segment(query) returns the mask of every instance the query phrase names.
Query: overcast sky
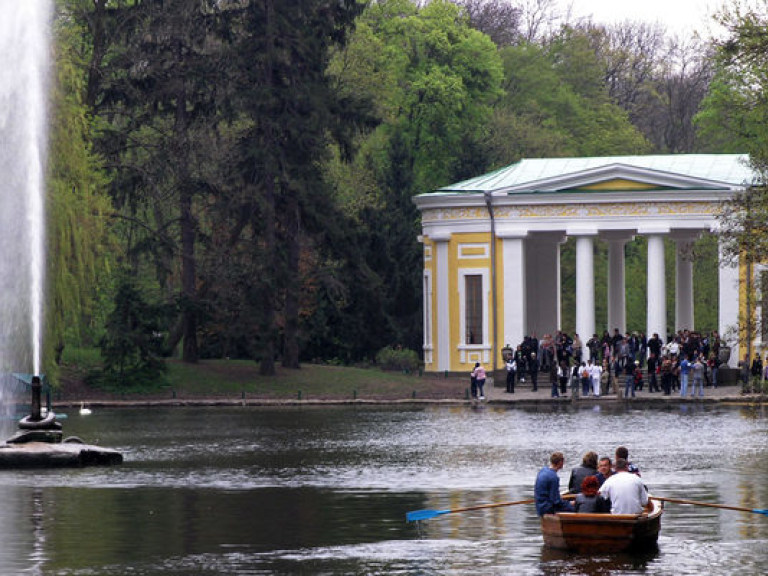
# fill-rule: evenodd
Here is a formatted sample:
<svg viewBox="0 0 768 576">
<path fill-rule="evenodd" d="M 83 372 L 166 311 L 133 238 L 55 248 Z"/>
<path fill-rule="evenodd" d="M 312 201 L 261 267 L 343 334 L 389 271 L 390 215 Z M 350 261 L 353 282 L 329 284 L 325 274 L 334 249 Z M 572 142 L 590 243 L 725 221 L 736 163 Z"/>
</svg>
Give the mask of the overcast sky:
<svg viewBox="0 0 768 576">
<path fill-rule="evenodd" d="M 557 0 L 564 9 L 571 7 L 573 16 L 577 18 L 591 15 L 594 21 L 600 23 L 610 23 L 627 20 L 638 20 L 652 23 L 660 21 L 672 34 L 691 34 L 693 30 L 697 30 L 705 37 L 709 36 L 708 30 L 714 30 L 714 25 L 710 17 L 726 0 Z"/>
</svg>

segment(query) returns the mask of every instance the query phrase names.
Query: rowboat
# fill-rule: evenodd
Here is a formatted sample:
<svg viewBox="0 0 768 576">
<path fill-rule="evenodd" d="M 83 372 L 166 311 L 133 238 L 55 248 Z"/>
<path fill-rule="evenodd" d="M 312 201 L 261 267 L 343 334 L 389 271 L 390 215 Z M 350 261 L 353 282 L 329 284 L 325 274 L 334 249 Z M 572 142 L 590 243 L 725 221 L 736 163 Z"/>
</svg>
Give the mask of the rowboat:
<svg viewBox="0 0 768 576">
<path fill-rule="evenodd" d="M 573 513 L 565 512 L 544 515 L 541 519 L 541 528 L 545 546 L 549 548 L 566 550 L 584 554 L 601 553 L 612 553 L 626 551 L 641 551 L 655 548 L 661 526 L 661 516 L 664 508 L 660 501 L 649 499 L 649 504 L 645 512 L 639 515 L 621 514 Z"/>
</svg>

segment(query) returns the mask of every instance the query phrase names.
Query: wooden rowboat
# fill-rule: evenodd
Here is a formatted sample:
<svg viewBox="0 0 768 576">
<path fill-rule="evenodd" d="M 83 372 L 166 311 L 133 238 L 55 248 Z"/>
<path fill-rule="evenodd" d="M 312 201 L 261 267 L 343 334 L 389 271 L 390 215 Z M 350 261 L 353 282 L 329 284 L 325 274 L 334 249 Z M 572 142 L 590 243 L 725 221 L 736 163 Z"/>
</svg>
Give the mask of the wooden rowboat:
<svg viewBox="0 0 768 576">
<path fill-rule="evenodd" d="M 661 526 L 662 503 L 657 500 L 649 500 L 647 511 L 640 515 L 624 515 L 585 513 L 570 513 L 566 512 L 544 515 L 541 519 L 541 526 L 545 547 L 571 551 L 583 554 L 646 550 L 655 548 Z"/>
</svg>

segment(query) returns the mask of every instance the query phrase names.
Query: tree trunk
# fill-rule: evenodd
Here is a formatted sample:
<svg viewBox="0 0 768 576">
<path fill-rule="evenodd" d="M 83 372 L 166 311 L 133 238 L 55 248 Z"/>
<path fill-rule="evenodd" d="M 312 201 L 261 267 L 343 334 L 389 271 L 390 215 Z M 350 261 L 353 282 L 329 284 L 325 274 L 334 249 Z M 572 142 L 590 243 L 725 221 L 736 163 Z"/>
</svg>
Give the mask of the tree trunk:
<svg viewBox="0 0 768 576">
<path fill-rule="evenodd" d="M 189 156 L 187 98 L 185 82 L 181 80 L 176 96 L 175 125 L 175 135 L 176 164 L 179 193 L 181 248 L 181 282 L 183 339 L 182 360 L 188 363 L 196 363 L 199 359 L 197 336 L 198 310 L 196 294 L 195 221 L 193 213 L 193 194 L 188 162 Z M 177 62 L 180 66 L 184 57 L 181 42 L 177 42 Z"/>
<path fill-rule="evenodd" d="M 264 232 L 263 239 L 264 265 L 261 277 L 261 290 L 256 291 L 261 295 L 262 317 L 260 334 L 262 341 L 262 355 L 260 363 L 260 375 L 275 375 L 276 324 L 275 319 L 275 294 L 277 286 L 275 281 L 278 263 L 277 258 L 276 235 L 276 174 L 279 174 L 279 169 L 273 161 L 265 167 L 263 209 Z M 265 31 L 264 84 L 269 94 L 275 89 L 273 80 L 276 46 L 274 14 L 274 0 L 264 0 Z M 273 126 L 265 118 L 264 141 L 268 157 L 272 156 L 276 161 L 279 156 L 276 152 L 277 141 Z M 258 228 L 254 222 L 254 237 Z"/>
<path fill-rule="evenodd" d="M 300 242 L 299 238 L 300 224 L 298 194 L 292 190 L 289 194 L 285 215 L 284 229 L 285 233 L 284 243 L 287 250 L 287 270 L 285 288 L 284 325 L 285 324 L 283 358 L 282 365 L 286 368 L 299 369 L 299 298 L 301 281 L 299 268 L 300 252 Z"/>
<path fill-rule="evenodd" d="M 275 315 L 275 294 L 277 286 L 275 281 L 277 264 L 275 209 L 275 184 L 274 175 L 267 170 L 264 196 L 263 200 L 264 226 L 263 242 L 264 264 L 260 280 L 260 290 L 256 291 L 261 301 L 262 315 L 260 333 L 262 344 L 262 354 L 259 371 L 261 375 L 275 375 L 276 328 Z M 258 243 L 258 238 L 254 238 L 254 242 Z M 258 229 L 254 223 L 254 230 Z"/>
</svg>

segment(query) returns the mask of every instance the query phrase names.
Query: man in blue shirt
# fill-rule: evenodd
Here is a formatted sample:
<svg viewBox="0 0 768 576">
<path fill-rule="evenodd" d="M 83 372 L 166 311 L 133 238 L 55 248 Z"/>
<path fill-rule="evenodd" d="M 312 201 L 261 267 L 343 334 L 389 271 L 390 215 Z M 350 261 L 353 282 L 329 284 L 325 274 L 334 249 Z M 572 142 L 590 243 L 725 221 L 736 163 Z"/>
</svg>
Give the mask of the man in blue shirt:
<svg viewBox="0 0 768 576">
<path fill-rule="evenodd" d="M 573 505 L 569 502 L 563 501 L 560 494 L 559 478 L 557 472 L 563 468 L 564 464 L 564 455 L 560 452 L 554 452 L 550 458 L 550 464 L 540 470 L 537 476 L 534 489 L 534 496 L 537 513 L 540 516 L 563 511 L 570 512 L 574 511 Z"/>
<path fill-rule="evenodd" d="M 680 391 L 681 397 L 685 397 L 687 393 L 690 372 L 693 365 L 688 356 L 684 356 L 683 360 L 680 363 Z"/>
</svg>

